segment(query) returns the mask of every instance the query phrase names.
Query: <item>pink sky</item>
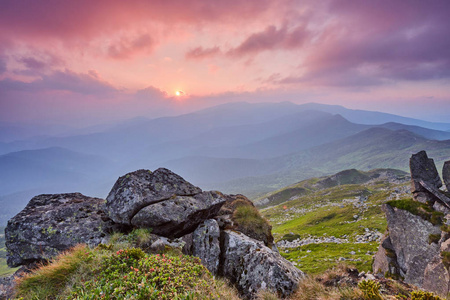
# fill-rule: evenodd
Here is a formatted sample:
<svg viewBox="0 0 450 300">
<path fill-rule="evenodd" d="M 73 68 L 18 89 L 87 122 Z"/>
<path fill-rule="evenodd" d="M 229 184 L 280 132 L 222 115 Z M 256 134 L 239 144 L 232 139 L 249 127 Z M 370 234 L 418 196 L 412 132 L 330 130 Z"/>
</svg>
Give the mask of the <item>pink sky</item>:
<svg viewBox="0 0 450 300">
<path fill-rule="evenodd" d="M 36 121 L 76 123 L 80 126 L 110 120 L 124 119 L 140 115 L 152 117 L 179 113 L 230 101 L 290 101 L 298 103 L 313 102 L 338 104 L 353 108 L 383 111 L 438 121 L 450 121 L 450 0 L 420 1 L 389 0 L 367 1 L 339 0 L 334 1 L 200 0 L 127 0 L 64 0 L 0 0 L 0 121 Z M 175 95 L 176 91 L 182 91 L 180 96 Z"/>
</svg>

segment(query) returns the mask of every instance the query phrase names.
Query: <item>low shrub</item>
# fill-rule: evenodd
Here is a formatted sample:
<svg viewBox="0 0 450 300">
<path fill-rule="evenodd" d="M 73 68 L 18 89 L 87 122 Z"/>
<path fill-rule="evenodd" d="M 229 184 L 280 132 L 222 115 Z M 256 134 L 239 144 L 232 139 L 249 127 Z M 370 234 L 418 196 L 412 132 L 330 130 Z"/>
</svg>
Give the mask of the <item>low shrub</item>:
<svg viewBox="0 0 450 300">
<path fill-rule="evenodd" d="M 420 291 L 413 291 L 411 294 L 411 300 L 441 300 L 443 299 L 438 296 L 437 296 L 430 292 Z"/>
<path fill-rule="evenodd" d="M 358 283 L 358 285 L 359 289 L 363 292 L 364 296 L 364 299 L 371 300 L 383 300 L 383 299 L 379 292 L 380 284 L 372 280 L 364 280 Z"/>
</svg>

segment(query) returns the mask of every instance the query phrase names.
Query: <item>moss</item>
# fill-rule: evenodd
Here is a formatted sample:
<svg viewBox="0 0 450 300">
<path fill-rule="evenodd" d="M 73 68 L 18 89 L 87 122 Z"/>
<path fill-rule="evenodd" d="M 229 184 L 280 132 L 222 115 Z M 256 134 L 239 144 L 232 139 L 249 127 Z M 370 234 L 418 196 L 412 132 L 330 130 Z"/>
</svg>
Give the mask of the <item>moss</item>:
<svg viewBox="0 0 450 300">
<path fill-rule="evenodd" d="M 395 200 L 386 202 L 386 204 L 399 209 L 405 210 L 413 214 L 418 216 L 427 221 L 428 221 L 434 225 L 443 225 L 443 218 L 444 214 L 440 212 L 434 211 L 432 207 L 423 203 L 416 201 L 412 199 L 404 199 L 402 200 Z"/>
<path fill-rule="evenodd" d="M 448 269 L 450 265 L 450 252 L 446 251 L 442 251 L 441 254 L 442 261 L 445 267 Z"/>
<path fill-rule="evenodd" d="M 430 234 L 428 238 L 428 242 L 429 244 L 434 243 L 436 243 L 436 245 L 439 241 L 441 236 L 440 234 Z"/>
</svg>

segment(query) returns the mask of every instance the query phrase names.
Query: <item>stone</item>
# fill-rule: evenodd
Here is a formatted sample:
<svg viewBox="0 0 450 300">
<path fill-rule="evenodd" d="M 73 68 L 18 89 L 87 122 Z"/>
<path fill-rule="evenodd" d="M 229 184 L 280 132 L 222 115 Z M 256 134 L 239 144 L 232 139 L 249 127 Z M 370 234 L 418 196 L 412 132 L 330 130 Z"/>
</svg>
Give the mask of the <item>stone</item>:
<svg viewBox="0 0 450 300">
<path fill-rule="evenodd" d="M 269 248 L 265 246 L 263 242 L 251 238 L 241 233 L 229 230 L 225 230 L 222 237 L 223 241 L 221 274 L 231 280 L 236 286 L 242 295 L 248 299 L 254 296 L 260 290 L 269 290 L 275 292 L 282 297 L 287 297 L 295 291 L 298 285 L 299 280 L 305 277 L 304 273 L 292 265 L 291 263 Z"/>
<path fill-rule="evenodd" d="M 220 239 L 220 229 L 218 224 L 216 220 L 212 219 L 205 221 L 197 227 L 193 234 L 193 255 L 200 258 L 204 266 L 214 275 L 218 275 L 219 261 L 221 251 L 219 239 Z"/>
<path fill-rule="evenodd" d="M 9 221 L 5 230 L 7 254 L 7 262 L 10 267 L 16 267 L 38 261 L 47 261 L 61 252 L 69 249 L 78 244 L 83 243 L 94 246 L 102 242 L 113 228 L 113 224 L 102 210 L 105 199 L 88 197 L 78 193 L 69 194 L 45 194 L 34 197 L 23 210 Z"/>
<path fill-rule="evenodd" d="M 436 200 L 440 201 L 443 205 L 450 209 L 450 198 L 449 198 L 443 193 L 438 189 L 437 189 L 433 186 L 422 180 L 421 179 L 419 183 L 423 186 L 421 187 L 425 188 L 432 196 L 434 196 Z"/>
<path fill-rule="evenodd" d="M 442 172 L 443 180 L 447 190 L 448 191 L 450 192 L 450 160 L 444 163 Z"/>
<path fill-rule="evenodd" d="M 421 151 L 412 155 L 410 159 L 411 185 L 411 191 L 412 193 L 425 191 L 419 182 L 421 180 L 438 189 L 442 186 L 442 182 L 440 178 L 435 165 L 433 159 L 428 158 L 426 151 Z"/>
<path fill-rule="evenodd" d="M 153 172 L 146 170 L 139 170 L 126 174 L 118 179 L 111 190 L 106 200 L 106 211 L 111 219 L 115 222 L 121 224 L 130 225 L 132 219 L 142 208 L 176 196 L 192 196 L 201 193 L 201 189 L 184 180 L 183 178 L 167 169 L 163 168 L 159 168 Z"/>
<path fill-rule="evenodd" d="M 424 278 L 422 287 L 427 290 L 432 291 L 440 296 L 447 297 L 449 292 L 450 276 L 448 270 L 443 263 L 439 257 L 435 257 L 427 266 L 424 272 Z"/>
<path fill-rule="evenodd" d="M 432 234 L 437 235 L 441 235 L 441 231 L 439 227 L 434 225 L 418 216 L 414 215 L 407 211 L 403 210 L 384 204 L 382 208 L 386 215 L 388 226 L 389 238 L 395 253 L 397 263 L 399 267 L 399 273 L 405 280 L 405 282 L 422 287 L 424 280 L 424 273 L 427 266 L 434 258 L 440 256 L 440 246 L 435 243 L 429 243 L 429 236 Z"/>
<path fill-rule="evenodd" d="M 176 196 L 166 200 L 149 205 L 143 208 L 132 218 L 131 223 L 134 227 L 148 228 L 152 228 L 152 232 L 158 235 L 174 238 L 179 237 L 194 231 L 197 226 L 206 220 L 214 217 L 218 212 L 226 200 L 221 193 L 215 192 L 204 192 L 191 196 Z"/>
<path fill-rule="evenodd" d="M 169 250 L 179 250 L 181 254 L 183 249 L 186 243 L 182 238 L 174 239 L 170 239 L 165 237 L 154 235 L 152 235 L 152 240 L 153 240 L 148 250 L 151 253 L 158 254 L 162 254 Z"/>
</svg>

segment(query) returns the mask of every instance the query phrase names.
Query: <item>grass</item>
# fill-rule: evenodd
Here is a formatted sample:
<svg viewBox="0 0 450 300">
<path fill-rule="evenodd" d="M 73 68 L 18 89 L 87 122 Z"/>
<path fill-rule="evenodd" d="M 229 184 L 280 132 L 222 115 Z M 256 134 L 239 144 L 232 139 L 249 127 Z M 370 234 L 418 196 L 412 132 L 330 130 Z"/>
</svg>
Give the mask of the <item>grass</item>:
<svg viewBox="0 0 450 300">
<path fill-rule="evenodd" d="M 378 247 L 378 242 L 373 242 L 371 243 L 363 243 L 359 244 L 347 243 L 340 244 L 334 243 L 310 244 L 286 251 L 280 251 L 281 255 L 290 261 L 296 263 L 298 268 L 308 274 L 320 274 L 340 264 L 345 263 L 353 265 L 361 271 L 370 271 L 372 262 L 372 254 L 367 255 L 368 252 L 374 253 Z M 343 261 L 339 260 L 342 258 L 346 259 Z M 350 252 L 355 252 L 355 254 L 350 254 Z"/>
<path fill-rule="evenodd" d="M 397 184 L 391 183 L 382 178 L 377 178 L 364 184 L 344 184 L 327 188 L 320 187 L 320 180 L 312 179 L 304 181 L 292 187 L 302 186 L 309 189 L 309 193 L 299 195 L 288 201 L 275 206 L 269 207 L 261 210 L 262 215 L 269 219 L 273 227 L 273 234 L 276 241 L 283 240 L 292 241 L 298 238 L 303 239 L 308 237 L 317 238 L 334 237 L 348 240 L 348 243 L 332 243 L 310 244 L 295 248 L 282 249 L 281 254 L 289 260 L 297 264 L 297 267 L 308 274 L 319 274 L 341 263 L 340 259 L 347 264 L 353 264 L 361 271 L 371 271 L 372 257 L 379 246 L 377 242 L 356 243 L 358 236 L 365 234 L 367 229 L 381 233 L 385 231 L 387 224 L 384 213 L 381 209 L 381 205 L 391 196 L 393 190 L 407 189 L 408 182 Z M 366 201 L 357 201 L 360 196 L 368 197 Z M 402 197 L 408 197 L 408 194 L 402 194 Z"/>
<path fill-rule="evenodd" d="M 139 248 L 130 248 L 140 234 L 147 236 L 144 232 L 134 232 L 128 235 L 115 234 L 108 245 L 100 245 L 93 250 L 81 244 L 67 252 L 60 255 L 49 264 L 39 268 L 31 274 L 25 276 L 18 281 L 16 297 L 24 300 L 31 299 L 185 299 L 239 299 L 236 290 L 228 285 L 227 281 L 221 279 L 215 280 L 207 269 L 201 264 L 200 259 L 190 256 L 166 254 L 148 254 Z"/>
<path fill-rule="evenodd" d="M 415 201 L 412 199 L 401 199 L 403 200 L 389 201 L 385 204 L 404 210 L 405 210 L 426 220 L 430 222 L 434 225 L 443 225 L 443 220 L 444 214 L 436 211 L 431 207 L 426 204 Z"/>
<path fill-rule="evenodd" d="M 14 273 L 19 268 L 9 268 L 7 265 L 6 257 L 7 251 L 5 245 L 4 227 L 0 227 L 0 277 L 10 275 Z"/>
</svg>

